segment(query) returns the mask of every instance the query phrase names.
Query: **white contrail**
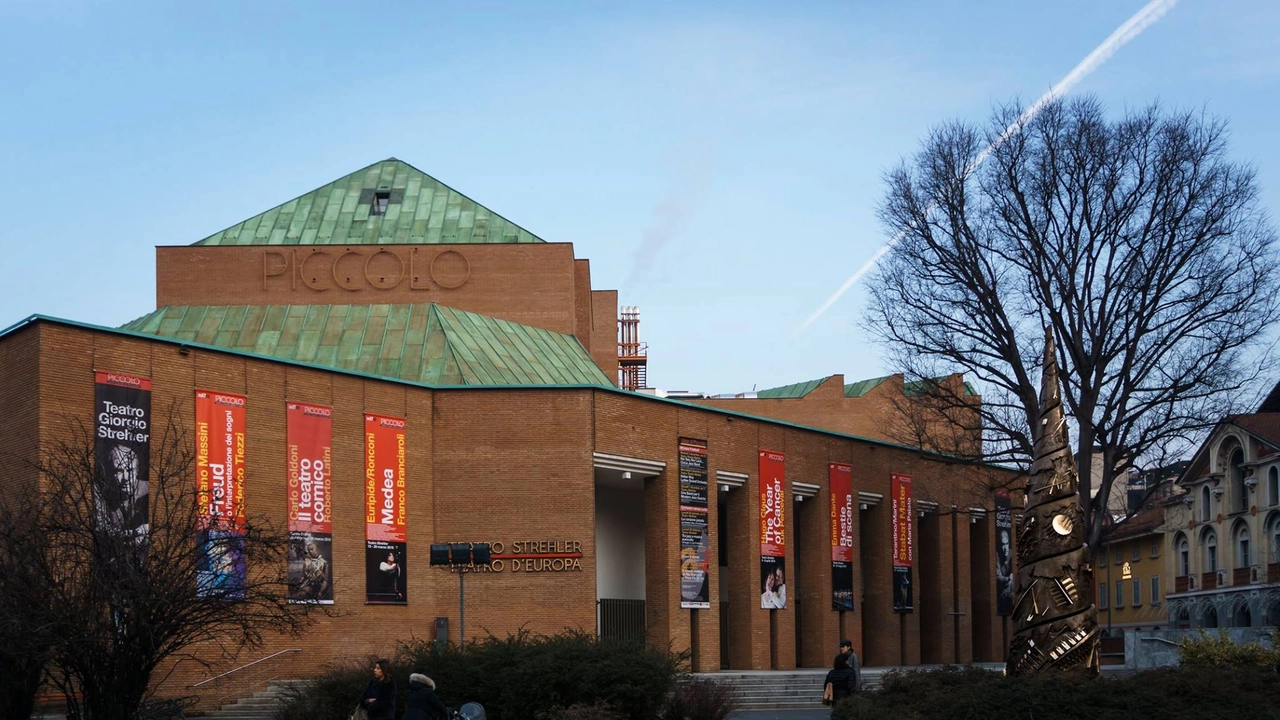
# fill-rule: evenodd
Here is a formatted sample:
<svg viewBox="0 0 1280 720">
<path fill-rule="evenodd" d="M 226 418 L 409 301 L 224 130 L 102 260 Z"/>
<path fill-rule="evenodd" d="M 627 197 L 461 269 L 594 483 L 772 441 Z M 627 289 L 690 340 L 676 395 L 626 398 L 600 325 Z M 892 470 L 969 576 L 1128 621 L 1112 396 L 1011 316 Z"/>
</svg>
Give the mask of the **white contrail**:
<svg viewBox="0 0 1280 720">
<path fill-rule="evenodd" d="M 979 153 L 966 170 L 966 174 L 974 170 L 996 149 L 1007 139 L 1017 133 L 1052 100 L 1067 93 L 1084 78 L 1103 64 L 1123 46 L 1157 21 L 1175 5 L 1178 0 L 1151 0 L 1117 29 L 1047 92 L 1028 108 L 987 147 Z M 830 308 L 855 284 L 876 265 L 879 260 L 905 236 L 907 230 L 903 229 L 896 234 L 853 274 L 806 320 L 797 328 L 796 333 L 801 333 Z M 936 203 L 932 203 L 924 209 L 926 214 L 931 211 Z"/>
</svg>

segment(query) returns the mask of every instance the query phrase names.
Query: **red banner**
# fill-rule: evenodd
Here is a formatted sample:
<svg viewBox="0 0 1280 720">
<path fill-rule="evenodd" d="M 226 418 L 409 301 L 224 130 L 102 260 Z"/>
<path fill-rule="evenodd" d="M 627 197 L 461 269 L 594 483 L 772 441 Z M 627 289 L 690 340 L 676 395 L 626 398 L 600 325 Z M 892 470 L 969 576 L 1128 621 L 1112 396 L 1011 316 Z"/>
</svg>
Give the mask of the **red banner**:
<svg viewBox="0 0 1280 720">
<path fill-rule="evenodd" d="M 835 610 L 853 610 L 853 509 L 852 466 L 836 463 L 829 463 L 831 556 L 832 568 L 832 605 Z"/>
<path fill-rule="evenodd" d="M 328 407 L 294 402 L 287 402 L 287 452 L 289 555 L 290 603 L 333 604 L 332 561 L 332 512 L 331 497 L 332 410 Z"/>
<path fill-rule="evenodd" d="M 366 602 L 403 604 L 407 602 L 406 573 L 407 549 L 405 419 L 365 414 L 366 521 Z"/>
<path fill-rule="evenodd" d="M 244 490 L 245 470 L 245 416 L 246 400 L 243 396 L 196 389 L 196 456 L 197 484 L 201 529 L 211 529 L 243 532 L 245 525 Z"/>
<path fill-rule="evenodd" d="M 247 573 L 244 554 L 245 510 L 244 494 L 246 471 L 245 460 L 246 400 L 243 396 L 196 389 L 196 471 L 197 495 L 199 506 L 198 529 L 197 594 L 231 601 L 243 599 Z"/>
<path fill-rule="evenodd" d="M 912 505 L 911 480 L 909 476 L 898 474 L 891 474 L 891 495 L 894 599 L 894 609 L 898 612 L 910 612 L 913 607 L 912 574 L 914 543 L 914 513 Z"/>
<path fill-rule="evenodd" d="M 330 463 L 332 448 L 332 410 L 328 407 L 289 402 L 287 408 L 288 529 L 292 532 L 331 533 L 331 492 Z"/>
<path fill-rule="evenodd" d="M 760 523 L 761 607 L 767 609 L 786 609 L 785 564 L 786 528 L 785 516 L 786 490 L 783 454 L 770 451 L 759 451 L 760 513 Z"/>
</svg>

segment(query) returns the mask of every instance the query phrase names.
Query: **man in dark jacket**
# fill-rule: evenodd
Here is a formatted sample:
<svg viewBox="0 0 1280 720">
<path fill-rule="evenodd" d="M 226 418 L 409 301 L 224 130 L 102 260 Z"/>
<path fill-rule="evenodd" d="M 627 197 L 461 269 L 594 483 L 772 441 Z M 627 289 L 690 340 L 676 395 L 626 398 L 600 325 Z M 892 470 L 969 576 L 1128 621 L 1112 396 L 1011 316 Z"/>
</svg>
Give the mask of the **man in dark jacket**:
<svg viewBox="0 0 1280 720">
<path fill-rule="evenodd" d="M 860 689 L 861 683 L 860 661 L 853 649 L 852 641 L 843 638 L 840 642 L 840 655 L 845 656 L 847 665 L 852 670 L 853 683 L 852 688 L 855 693 Z"/>
<path fill-rule="evenodd" d="M 406 699 L 406 707 L 402 720 L 448 720 L 450 713 L 448 709 L 436 694 L 434 681 L 421 672 L 414 672 L 409 679 L 409 692 Z"/>
</svg>

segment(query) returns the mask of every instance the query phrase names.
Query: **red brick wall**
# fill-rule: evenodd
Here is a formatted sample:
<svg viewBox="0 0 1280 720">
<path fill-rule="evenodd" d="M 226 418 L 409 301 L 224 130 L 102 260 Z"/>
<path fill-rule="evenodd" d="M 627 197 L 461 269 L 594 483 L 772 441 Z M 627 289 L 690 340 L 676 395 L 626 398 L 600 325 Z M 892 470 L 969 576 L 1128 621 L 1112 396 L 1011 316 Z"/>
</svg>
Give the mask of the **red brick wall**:
<svg viewBox="0 0 1280 720">
<path fill-rule="evenodd" d="M 981 592 L 970 601 L 962 581 L 957 596 L 950 573 L 990 586 L 990 576 L 970 566 L 990 563 L 988 530 L 981 548 L 950 521 L 949 508 L 975 506 L 972 489 L 955 466 L 930 461 L 913 452 L 632 395 L 594 390 L 432 390 L 221 353 L 190 349 L 185 355 L 174 345 L 45 322 L 0 340 L 0 388 L 28 418 L 8 421 L 7 429 L 29 427 L 38 396 L 40 426 L 55 435 L 69 416 L 91 421 L 94 368 L 151 376 L 157 424 L 171 406 L 182 424 L 189 427 L 195 386 L 248 395 L 247 510 L 283 525 L 285 509 L 285 400 L 333 405 L 334 561 L 337 616 L 322 619 L 300 638 L 269 637 L 265 647 L 241 656 L 239 663 L 291 646 L 305 649 L 285 672 L 305 675 L 331 660 L 392 652 L 396 640 L 431 636 L 434 617 L 449 617 L 451 638 L 458 635 L 457 578 L 427 565 L 429 543 L 452 540 L 574 540 L 583 543 L 582 571 L 555 573 L 485 573 L 468 580 L 467 635 L 504 634 L 523 625 L 536 632 L 595 627 L 594 492 L 593 451 L 665 462 L 667 470 L 644 484 L 648 639 L 658 647 L 688 648 L 697 622 L 697 670 L 719 669 L 719 606 L 695 612 L 679 608 L 677 440 L 681 435 L 707 440 L 710 477 L 721 470 L 747 474 L 749 482 L 724 494 L 730 533 L 728 646 L 732 668 L 756 669 L 827 665 L 842 634 L 855 640 L 867 665 L 921 662 L 921 615 L 938 616 L 936 656 L 964 661 L 987 639 L 966 624 L 961 631 L 972 638 L 956 652 L 950 616 L 956 601 L 981 612 Z M 830 460 L 853 464 L 855 490 L 888 495 L 890 472 L 912 474 L 917 498 L 938 502 L 937 531 L 928 536 L 932 581 L 918 584 L 915 614 L 895 616 L 889 594 L 890 557 L 888 500 L 860 513 L 854 611 L 841 616 L 830 608 L 827 464 Z M 362 426 L 364 411 L 404 416 L 408 435 L 408 607 L 364 605 Z M 769 611 L 759 608 L 758 450 L 784 452 L 786 479 L 820 485 L 819 496 L 797 504 L 788 500 L 788 609 Z M 211 673 L 183 665 L 169 682 L 176 692 Z M 719 578 L 712 575 L 711 598 L 720 597 Z M 988 617 L 972 627 L 999 629 Z M 718 522 L 716 503 L 711 502 L 711 523 Z M 719 543 L 713 532 L 711 554 L 716 557 Z M 38 379 L 33 359 L 39 350 Z"/>
<path fill-rule="evenodd" d="M 587 261 L 574 261 L 572 244 L 549 244 L 325 246 L 157 247 L 157 306 L 208 305 L 436 303 L 576 336 L 593 356 L 612 357 L 616 377 L 616 329 L 603 333 L 598 342 L 593 341 L 590 275 Z M 298 267 L 306 268 L 305 283 Z M 359 253 L 339 259 L 344 252 Z"/>
<path fill-rule="evenodd" d="M 31 392 L 40 382 L 39 345 L 40 334 L 37 326 L 30 326 L 15 332 L 0 342 L 0 500 L 15 492 L 33 487 L 38 475 L 29 463 L 35 461 L 40 435 L 39 394 Z"/>
<path fill-rule="evenodd" d="M 691 401 L 698 404 L 825 429 L 871 439 L 933 449 L 950 454 L 976 452 L 977 433 L 955 433 L 956 424 L 939 422 L 935 411 L 904 395 L 904 381 L 901 375 L 892 376 L 861 396 L 847 398 L 844 394 L 844 376 L 838 374 L 829 377 L 807 394 L 798 398 L 702 398 Z M 952 409 L 949 414 L 973 429 L 978 427 L 977 414 L 965 409 Z M 948 381 L 959 384 L 959 376 L 953 376 Z"/>
</svg>

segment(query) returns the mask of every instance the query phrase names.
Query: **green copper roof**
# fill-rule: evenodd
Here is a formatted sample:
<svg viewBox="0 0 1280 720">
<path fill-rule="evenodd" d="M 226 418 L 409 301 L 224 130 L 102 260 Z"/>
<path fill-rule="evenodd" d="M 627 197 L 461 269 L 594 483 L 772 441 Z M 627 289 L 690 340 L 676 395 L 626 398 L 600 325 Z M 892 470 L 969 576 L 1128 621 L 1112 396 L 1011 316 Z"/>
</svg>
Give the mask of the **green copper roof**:
<svg viewBox="0 0 1280 720">
<path fill-rule="evenodd" d="M 757 391 L 756 398 L 773 399 L 791 399 L 804 397 L 828 378 L 817 379 L 774 388 Z"/>
<path fill-rule="evenodd" d="M 162 308 L 122 326 L 126 330 L 331 368 L 435 385 L 510 385 L 585 384 L 613 386 L 607 377 L 575 337 L 434 304 L 424 305 L 380 305 L 171 306 Z"/>
<path fill-rule="evenodd" d="M 882 377 L 862 380 L 851 383 L 845 384 L 844 389 L 844 393 L 845 397 L 860 397 L 876 387 L 893 376 Z"/>
<path fill-rule="evenodd" d="M 528 243 L 545 241 L 406 163 L 393 158 L 366 167 L 197 242 L 195 245 L 316 245 L 478 243 Z M 385 214 L 376 213 L 380 193 L 385 199 Z"/>
</svg>

